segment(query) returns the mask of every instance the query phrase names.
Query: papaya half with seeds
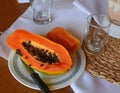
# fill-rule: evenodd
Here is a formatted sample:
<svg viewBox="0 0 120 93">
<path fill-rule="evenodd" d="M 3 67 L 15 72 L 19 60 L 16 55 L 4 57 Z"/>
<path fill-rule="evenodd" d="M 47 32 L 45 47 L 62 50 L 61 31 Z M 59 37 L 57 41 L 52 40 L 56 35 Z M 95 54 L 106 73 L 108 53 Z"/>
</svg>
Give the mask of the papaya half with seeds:
<svg viewBox="0 0 120 93">
<path fill-rule="evenodd" d="M 30 66 L 34 69 L 43 73 L 50 75 L 57 75 L 62 74 L 69 70 L 70 69 L 72 65 L 72 61 L 70 55 L 66 49 L 61 45 L 54 42 L 40 35 L 35 34 L 22 29 L 18 29 L 14 31 L 14 32 L 7 36 L 6 41 L 9 47 L 17 53 L 24 62 L 26 64 Z"/>
<path fill-rule="evenodd" d="M 65 29 L 61 27 L 56 27 L 54 28 L 47 33 L 46 37 L 51 40 L 62 45 L 67 49 L 70 54 L 73 54 L 77 51 L 80 46 L 80 42 L 76 37 L 71 34 Z"/>
</svg>

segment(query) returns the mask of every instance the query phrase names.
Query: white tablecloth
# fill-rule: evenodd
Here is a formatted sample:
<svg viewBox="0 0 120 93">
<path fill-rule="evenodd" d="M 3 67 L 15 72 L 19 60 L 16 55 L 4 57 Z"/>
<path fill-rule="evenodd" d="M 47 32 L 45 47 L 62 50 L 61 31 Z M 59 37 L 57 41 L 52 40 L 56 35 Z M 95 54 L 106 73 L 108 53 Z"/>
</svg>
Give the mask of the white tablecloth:
<svg viewBox="0 0 120 93">
<path fill-rule="evenodd" d="M 54 0 L 54 2 L 52 12 L 53 21 L 51 23 L 43 25 L 38 25 L 32 22 L 32 11 L 31 7 L 28 8 L 25 12 L 25 13 L 20 16 L 11 26 L 11 27 L 6 30 L 0 37 L 0 56 L 6 59 L 8 59 L 9 54 L 11 50 L 8 47 L 5 42 L 6 36 L 13 31 L 18 28 L 20 28 L 28 30 L 28 31 L 37 33 L 42 32 L 39 34 L 44 34 L 54 27 L 59 26 L 61 26 L 65 28 L 73 34 L 79 39 L 80 39 L 82 43 L 82 40 L 84 36 L 84 31 L 86 24 L 86 19 L 89 14 L 97 11 L 99 13 L 106 13 L 107 5 L 105 0 L 80 0 L 81 3 L 76 3 L 77 0 Z M 114 85 L 116 84 L 112 84 L 107 81 L 97 77 L 95 77 L 87 72 L 88 71 L 84 71 L 82 75 L 74 82 L 70 84 L 75 93 L 120 93 L 120 86 Z M 74 5 L 73 3 L 74 1 Z"/>
</svg>

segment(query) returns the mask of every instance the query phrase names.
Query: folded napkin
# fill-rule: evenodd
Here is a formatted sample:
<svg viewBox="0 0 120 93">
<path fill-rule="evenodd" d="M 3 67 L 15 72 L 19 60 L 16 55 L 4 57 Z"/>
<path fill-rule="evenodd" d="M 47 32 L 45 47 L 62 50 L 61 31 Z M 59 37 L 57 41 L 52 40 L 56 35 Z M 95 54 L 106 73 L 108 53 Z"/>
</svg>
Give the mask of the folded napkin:
<svg viewBox="0 0 120 93">
<path fill-rule="evenodd" d="M 17 0 L 18 3 L 29 3 L 30 0 Z"/>
<path fill-rule="evenodd" d="M 108 0 L 74 0 L 73 3 L 74 7 L 75 6 L 82 11 L 84 11 L 84 13 L 87 13 L 89 15 L 93 13 L 99 13 L 97 14 L 101 13 L 99 14 L 103 13 L 101 14 L 107 14 L 108 4 Z M 120 38 L 120 33 L 119 32 L 120 26 L 118 26 L 112 23 L 111 26 L 109 35 L 114 36 L 112 37 Z M 100 21 L 96 20 L 98 24 Z"/>
<path fill-rule="evenodd" d="M 8 59 L 11 49 L 8 47 L 5 41 L 6 38 L 8 34 L 9 34 L 16 29 L 20 28 L 28 30 L 28 31 L 40 34 L 46 34 L 48 31 L 57 26 L 61 26 L 67 29 L 73 34 L 80 39 L 82 39 L 84 35 L 83 36 L 84 32 L 84 29 L 85 25 L 84 25 L 87 15 L 83 12 L 80 11 L 72 4 L 73 0 L 54 0 L 52 10 L 52 22 L 48 23 L 50 24 L 39 25 L 34 23 L 32 19 L 32 13 L 33 15 L 32 8 L 30 7 L 11 25 L 0 37 L 0 56 L 6 59 Z"/>
<path fill-rule="evenodd" d="M 90 74 L 86 71 L 85 71 L 81 77 L 80 77 L 74 82 L 70 85 L 74 91 L 76 93 L 120 93 L 120 86 L 116 85 L 111 83 L 106 80 L 104 80 L 98 77 L 96 77 Z M 76 0 L 72 3 L 78 8 L 79 8 L 80 11 L 83 11 L 89 15 L 93 13 L 101 13 L 106 14 L 107 12 L 107 0 Z M 117 31 L 119 30 L 115 31 L 112 29 L 110 33 L 110 35 L 114 36 L 114 37 L 118 36 L 116 37 L 120 37 L 120 32 L 118 33 Z"/>
<path fill-rule="evenodd" d="M 107 0 L 74 0 L 73 4 L 81 10 L 89 14 L 94 13 L 101 13 L 106 14 L 107 12 Z"/>
<path fill-rule="evenodd" d="M 77 79 L 76 81 L 71 84 L 71 86 L 75 93 L 120 93 L 120 86 L 118 86 L 114 84 L 110 83 L 107 81 L 97 77 L 95 77 L 87 72 L 88 71 L 85 71 L 82 76 Z"/>
</svg>

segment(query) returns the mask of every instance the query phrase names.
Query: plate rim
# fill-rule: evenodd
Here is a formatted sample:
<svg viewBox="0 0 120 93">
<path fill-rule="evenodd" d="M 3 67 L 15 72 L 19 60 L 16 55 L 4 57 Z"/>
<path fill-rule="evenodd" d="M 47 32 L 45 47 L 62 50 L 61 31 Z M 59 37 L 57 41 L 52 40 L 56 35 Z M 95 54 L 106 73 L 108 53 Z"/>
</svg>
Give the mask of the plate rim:
<svg viewBox="0 0 120 93">
<path fill-rule="evenodd" d="M 77 70 L 77 75 L 76 75 L 66 82 L 65 81 L 63 85 L 65 86 L 61 86 L 61 84 L 56 86 L 53 87 L 55 88 L 49 88 L 52 90 L 56 90 L 62 88 L 63 88 L 69 85 L 74 81 L 75 81 L 81 76 L 85 69 L 86 64 L 86 60 L 85 55 L 82 49 L 80 47 L 78 51 L 78 52 L 80 56 L 80 60 L 81 62 L 80 67 L 78 72 Z M 20 78 L 21 77 L 17 74 L 16 76 L 16 71 L 13 70 L 15 69 L 10 67 L 13 67 L 10 65 L 13 65 L 12 62 L 13 64 L 12 60 L 15 54 L 14 50 L 13 52 L 12 50 L 11 52 L 8 59 L 8 67 L 10 72 L 15 79 L 22 84 L 27 87 L 30 88 L 37 90 L 40 90 L 37 85 L 33 84 L 31 84 Z M 79 76 L 78 74 L 79 71 Z"/>
</svg>

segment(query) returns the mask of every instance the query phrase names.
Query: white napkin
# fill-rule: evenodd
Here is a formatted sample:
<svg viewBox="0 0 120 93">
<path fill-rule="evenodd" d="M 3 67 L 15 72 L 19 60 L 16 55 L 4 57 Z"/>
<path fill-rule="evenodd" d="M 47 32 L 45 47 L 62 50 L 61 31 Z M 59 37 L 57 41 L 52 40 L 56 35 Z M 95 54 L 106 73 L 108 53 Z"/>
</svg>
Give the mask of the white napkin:
<svg viewBox="0 0 120 93">
<path fill-rule="evenodd" d="M 103 6 L 103 2 L 99 0 L 100 1 L 92 0 L 76 0 L 72 3 L 81 10 L 87 13 L 88 15 L 96 13 L 97 14 L 105 14 L 108 12 L 106 11 L 107 7 L 106 8 L 107 4 L 106 1 Z M 94 18 L 97 23 L 100 24 L 101 24 L 101 20 L 97 17 L 95 18 Z M 99 6 L 98 7 L 98 5 L 99 5 Z M 96 6 L 97 6 L 97 7 L 96 8 Z M 100 7 L 100 8 L 99 9 L 99 7 Z M 101 7 L 102 7 L 102 8 L 101 9 Z M 105 10 L 102 10 L 103 9 Z"/>
<path fill-rule="evenodd" d="M 111 83 L 106 80 L 104 80 L 98 77 L 95 77 L 87 72 L 86 70 L 81 77 L 80 77 L 74 82 L 70 85 L 74 91 L 76 93 L 120 93 L 120 86 Z M 77 7 L 82 11 L 83 11 L 89 15 L 92 13 L 101 13 L 106 14 L 107 12 L 107 1 L 105 0 L 76 0 L 72 3 Z M 117 33 L 117 37 L 118 37 L 118 32 L 115 34 L 115 32 L 113 29 L 110 34 L 115 37 Z M 119 36 L 120 38 L 120 34 L 119 32 Z"/>
<path fill-rule="evenodd" d="M 29 0 L 17 0 L 18 3 L 29 3 Z"/>
<path fill-rule="evenodd" d="M 74 0 L 73 4 L 81 10 L 89 14 L 94 13 L 101 13 L 106 14 L 107 12 L 107 0 Z"/>
<path fill-rule="evenodd" d="M 120 93 L 120 86 L 118 86 L 109 82 L 106 80 L 96 77 L 95 77 L 87 72 L 85 71 L 82 76 L 77 79 L 76 81 L 71 84 L 71 86 L 75 93 Z"/>
<path fill-rule="evenodd" d="M 76 0 L 72 3 L 81 10 L 87 13 L 88 15 L 93 14 L 107 14 L 107 1 L 106 3 L 105 1 L 103 5 L 103 1 L 98 0 L 100 1 L 94 0 Z M 100 18 L 96 16 L 95 18 L 94 18 L 97 23 L 100 24 L 102 23 L 100 22 L 104 21 Z M 97 7 L 96 8 L 96 6 L 97 6 Z M 101 7 L 102 7 L 102 8 L 101 9 Z M 104 9 L 104 10 L 103 11 L 103 9 Z"/>
<path fill-rule="evenodd" d="M 100 14 L 98 13 L 102 14 L 100 13 L 105 14 L 107 14 L 108 4 L 108 0 L 74 0 L 73 4 L 82 11 L 83 11 L 89 15 L 93 13 L 97 13 Z M 110 35 L 116 38 L 120 38 L 120 33 L 119 29 L 120 31 L 120 26 L 114 25 L 112 22 L 111 26 L 109 35 Z M 99 21 L 95 19 L 97 21 L 98 25 L 100 21 Z"/>
<path fill-rule="evenodd" d="M 6 59 L 8 59 L 9 55 L 11 50 L 8 47 L 5 41 L 7 35 L 9 34 L 16 29 L 19 28 L 25 29 L 31 32 L 43 34 L 47 33 L 48 31 L 57 26 L 61 26 L 67 29 L 78 38 L 82 40 L 84 32 L 85 22 L 87 16 L 84 12 L 80 11 L 79 10 L 78 8 L 74 7 L 73 3 L 72 5 L 73 0 L 56 0 L 53 2 L 52 17 L 53 19 L 51 23 L 43 25 L 39 25 L 34 23 L 32 20 L 32 11 L 31 7 L 28 8 L 25 13 L 18 18 L 11 26 L 11 27 L 6 30 L 0 37 L 0 56 Z"/>
</svg>

